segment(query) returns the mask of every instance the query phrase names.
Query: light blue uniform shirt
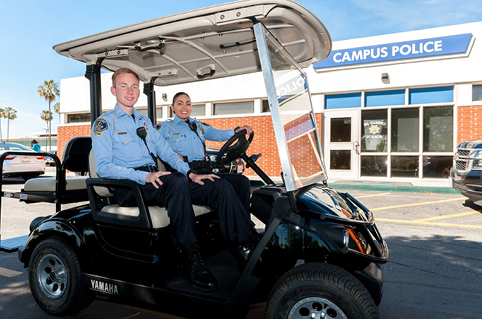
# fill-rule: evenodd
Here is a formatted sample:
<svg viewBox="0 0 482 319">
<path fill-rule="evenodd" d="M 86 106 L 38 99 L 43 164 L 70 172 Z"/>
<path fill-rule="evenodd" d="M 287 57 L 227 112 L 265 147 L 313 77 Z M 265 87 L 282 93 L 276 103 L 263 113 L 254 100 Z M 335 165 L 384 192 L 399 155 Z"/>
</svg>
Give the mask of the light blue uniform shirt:
<svg viewBox="0 0 482 319">
<path fill-rule="evenodd" d="M 205 160 L 203 144 L 206 140 L 217 141 L 225 141 L 234 135 L 234 129 L 222 130 L 217 129 L 209 125 L 189 117 L 189 122 L 195 122 L 197 126 L 197 131 L 198 135 L 190 129 L 187 123 L 176 116 L 172 120 L 168 120 L 162 123 L 159 129 L 161 136 L 165 138 L 174 151 L 188 157 L 188 162 L 195 161 Z"/>
<path fill-rule="evenodd" d="M 158 156 L 178 171 L 185 175 L 189 169 L 188 164 L 182 161 L 178 155 L 170 148 L 167 142 L 163 139 L 147 117 L 140 114 L 137 110 L 133 110 L 134 119 L 130 115 L 126 113 L 116 104 L 115 109 L 100 116 L 95 122 L 91 129 L 92 144 L 95 160 L 95 167 L 98 174 L 101 178 L 118 179 L 128 179 L 144 185 L 148 172 L 141 171 L 137 171 L 133 168 L 149 165 L 154 165 L 154 161 L 150 155 L 148 150 L 142 139 L 138 136 L 136 130 L 140 127 L 145 127 L 147 133 L 146 140 L 149 149 L 153 154 Z"/>
</svg>

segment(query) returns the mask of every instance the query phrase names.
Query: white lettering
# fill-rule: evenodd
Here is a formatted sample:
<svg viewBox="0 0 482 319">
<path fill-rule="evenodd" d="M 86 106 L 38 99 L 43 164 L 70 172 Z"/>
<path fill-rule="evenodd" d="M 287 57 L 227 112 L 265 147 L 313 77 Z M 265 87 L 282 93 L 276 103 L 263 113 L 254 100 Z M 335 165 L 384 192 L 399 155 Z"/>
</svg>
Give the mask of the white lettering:
<svg viewBox="0 0 482 319">
<path fill-rule="evenodd" d="M 368 55 L 370 54 L 370 50 L 368 49 L 364 49 L 363 52 L 363 59 L 366 60 Z"/>
<path fill-rule="evenodd" d="M 361 59 L 363 59 L 362 51 L 360 50 L 356 51 L 353 51 L 352 54 L 352 61 L 357 61 Z"/>
<path fill-rule="evenodd" d="M 418 44 L 414 43 L 412 45 L 412 54 L 417 54 L 421 52 L 417 51 L 416 45 Z M 422 45 L 422 43 L 419 44 Z"/>
<path fill-rule="evenodd" d="M 338 63 L 342 62 L 340 59 L 341 53 L 339 52 L 337 53 L 333 56 L 333 58 L 334 62 Z"/>
<path fill-rule="evenodd" d="M 433 44 L 434 45 L 433 41 L 429 41 L 425 43 L 423 48 L 425 52 L 433 52 Z M 430 46 L 431 44 L 432 48 L 429 48 L 429 44 Z"/>
<path fill-rule="evenodd" d="M 94 280 L 91 279 L 91 283 L 92 289 L 112 294 L 116 294 L 118 295 L 119 293 L 117 285 L 100 281 Z"/>
<path fill-rule="evenodd" d="M 410 54 L 411 50 L 411 47 L 407 44 L 403 45 L 402 45 L 400 49 L 400 53 L 403 55 L 407 55 Z"/>
<path fill-rule="evenodd" d="M 381 52 L 381 57 L 384 58 L 388 56 L 388 49 L 387 47 L 383 47 L 381 50 L 382 54 Z"/>
<path fill-rule="evenodd" d="M 392 56 L 395 56 L 398 51 L 399 51 L 399 47 L 397 46 L 393 46 L 392 49 Z"/>
<path fill-rule="evenodd" d="M 377 48 L 376 51 L 376 53 L 374 53 L 374 49 L 371 49 L 371 58 L 376 59 L 380 57 L 380 48 Z"/>
<path fill-rule="evenodd" d="M 434 50 L 437 51 L 442 51 L 442 40 L 437 40 L 439 41 L 435 41 L 434 48 L 435 46 Z"/>
<path fill-rule="evenodd" d="M 344 52 L 342 62 L 344 62 L 348 60 L 348 61 L 352 61 L 350 59 L 350 57 L 348 52 Z"/>
</svg>

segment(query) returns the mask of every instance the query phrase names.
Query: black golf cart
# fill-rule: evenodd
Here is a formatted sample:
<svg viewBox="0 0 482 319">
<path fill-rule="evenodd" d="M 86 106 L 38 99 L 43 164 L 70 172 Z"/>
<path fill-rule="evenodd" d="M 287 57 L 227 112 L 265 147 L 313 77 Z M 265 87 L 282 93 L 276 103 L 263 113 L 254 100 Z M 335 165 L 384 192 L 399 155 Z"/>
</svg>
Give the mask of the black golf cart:
<svg viewBox="0 0 482 319">
<path fill-rule="evenodd" d="M 221 148 L 217 161 L 223 163 L 241 157 L 264 181 L 265 185 L 253 191 L 250 211 L 264 223 L 262 236 L 246 265 L 241 268 L 229 253 L 219 233 L 216 220 L 208 208 L 195 206 L 203 258 L 220 283 L 214 292 L 202 292 L 190 286 L 177 269 L 178 252 L 169 228 L 169 220 L 165 209 L 145 206 L 142 194 L 132 181 L 99 179 L 92 168 L 86 182 L 89 204 L 57 212 L 52 217 L 34 219 L 27 244 L 19 249 L 19 259 L 28 267 L 31 291 L 40 308 L 51 314 L 64 315 L 80 311 L 97 297 L 127 303 L 147 303 L 163 311 L 188 317 L 242 316 L 248 303 L 267 302 L 265 318 L 378 318 L 377 306 L 382 299 L 383 283 L 380 265 L 388 260 L 388 248 L 376 227 L 372 213 L 349 194 L 329 188 L 321 153 L 320 137 L 313 112 L 307 77 L 302 69 L 327 57 L 331 49 L 331 39 L 323 24 L 311 13 L 297 3 L 287 0 L 243 0 L 152 20 L 54 46 L 58 53 L 85 63 L 90 84 L 92 122 L 101 114 L 100 68 L 113 71 L 124 66 L 135 70 L 144 82 L 144 92 L 148 98 L 148 116 L 156 122 L 155 87 L 214 79 L 262 71 L 282 167 L 282 183 L 275 184 L 255 163 L 256 156 L 247 156 L 247 150 L 253 137 L 238 133 Z M 121 207 L 112 202 L 111 187 L 131 187 L 136 193 L 138 207 Z M 89 167 L 93 167 L 93 157 L 90 153 Z"/>
</svg>

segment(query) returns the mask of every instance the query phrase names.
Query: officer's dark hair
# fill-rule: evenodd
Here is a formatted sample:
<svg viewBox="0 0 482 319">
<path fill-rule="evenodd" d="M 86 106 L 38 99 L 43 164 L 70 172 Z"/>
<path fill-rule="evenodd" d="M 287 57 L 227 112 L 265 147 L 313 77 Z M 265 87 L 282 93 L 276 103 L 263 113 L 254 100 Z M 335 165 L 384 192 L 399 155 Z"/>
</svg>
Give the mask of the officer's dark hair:
<svg viewBox="0 0 482 319">
<path fill-rule="evenodd" d="M 184 95 L 185 95 L 190 98 L 190 97 L 187 93 L 183 92 L 179 92 L 175 94 L 172 101 L 172 106 L 174 106 L 176 100 L 179 96 Z"/>
<path fill-rule="evenodd" d="M 138 74 L 134 71 L 128 68 L 120 68 L 115 71 L 112 76 L 112 85 L 115 89 L 116 85 L 116 80 L 119 75 L 124 74 L 131 74 L 135 76 L 137 79 L 139 83 L 140 81 Z"/>
</svg>

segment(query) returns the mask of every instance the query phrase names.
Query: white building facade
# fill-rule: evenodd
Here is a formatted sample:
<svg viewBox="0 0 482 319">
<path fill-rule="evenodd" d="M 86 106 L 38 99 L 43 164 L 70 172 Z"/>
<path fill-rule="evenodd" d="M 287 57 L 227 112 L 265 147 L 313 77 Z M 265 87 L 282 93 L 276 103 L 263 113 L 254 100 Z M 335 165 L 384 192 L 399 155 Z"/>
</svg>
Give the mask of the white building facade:
<svg viewBox="0 0 482 319">
<path fill-rule="evenodd" d="M 332 52 L 328 58 L 307 70 L 313 104 L 319 126 L 326 167 L 330 178 L 343 179 L 403 180 L 448 178 L 456 146 L 461 141 L 482 138 L 482 125 L 478 116 L 482 113 L 482 22 L 334 42 Z M 158 122 L 171 117 L 169 106 L 173 95 L 178 91 L 188 92 L 193 102 L 193 115 L 219 128 L 235 127 L 241 124 L 251 124 L 257 133 L 249 152 L 264 154 L 257 163 L 271 176 L 279 176 L 280 166 L 269 116 L 263 79 L 260 73 L 229 78 L 156 88 Z M 71 137 L 90 134 L 90 104 L 88 80 L 83 77 L 61 79 L 61 124 L 58 130 L 59 149 Z M 110 93 L 110 73 L 102 74 L 102 103 L 104 112 L 113 108 L 116 100 Z M 147 104 L 146 96 L 141 94 L 137 109 L 145 109 Z"/>
</svg>

